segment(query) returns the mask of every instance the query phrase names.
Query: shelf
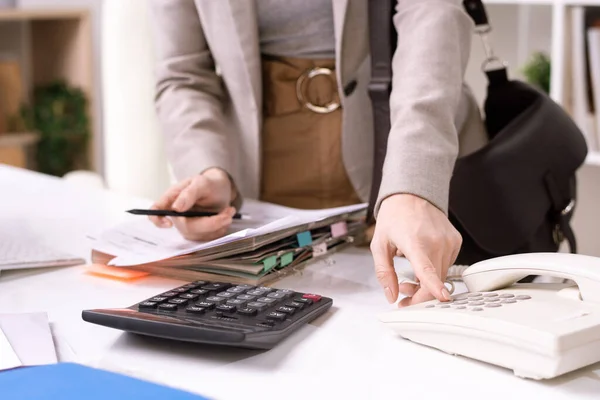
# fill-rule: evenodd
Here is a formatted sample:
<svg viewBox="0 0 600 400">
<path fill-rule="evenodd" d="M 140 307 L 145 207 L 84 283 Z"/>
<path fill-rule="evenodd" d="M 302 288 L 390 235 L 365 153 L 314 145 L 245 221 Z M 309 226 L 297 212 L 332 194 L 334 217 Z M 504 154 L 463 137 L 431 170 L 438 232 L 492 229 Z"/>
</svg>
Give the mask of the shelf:
<svg viewBox="0 0 600 400">
<path fill-rule="evenodd" d="M 75 9 L 71 8 L 67 9 L 21 9 L 17 8 L 15 9 L 4 9 L 0 10 L 0 21 L 20 21 L 43 20 L 55 20 L 78 19 L 88 16 L 88 10 L 84 9 Z"/>
<path fill-rule="evenodd" d="M 596 166 L 600 166 L 600 151 L 590 151 L 585 161 L 586 164 L 589 165 Z"/>
</svg>

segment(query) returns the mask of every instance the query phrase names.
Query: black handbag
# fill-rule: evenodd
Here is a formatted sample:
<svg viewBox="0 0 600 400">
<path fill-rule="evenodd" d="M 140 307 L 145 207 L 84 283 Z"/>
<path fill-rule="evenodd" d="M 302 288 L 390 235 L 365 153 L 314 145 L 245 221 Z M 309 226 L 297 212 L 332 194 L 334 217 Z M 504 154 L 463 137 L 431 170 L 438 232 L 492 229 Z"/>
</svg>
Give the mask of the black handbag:
<svg viewBox="0 0 600 400">
<path fill-rule="evenodd" d="M 449 219 L 463 237 L 463 245 L 456 261 L 460 265 L 469 265 L 485 259 L 511 254 L 537 252 L 558 252 L 563 241 L 567 240 L 570 252 L 577 253 L 576 239 L 570 224 L 576 202 L 576 171 L 584 163 L 588 150 L 584 136 L 565 110 L 542 91 L 530 84 L 509 78 L 505 64 L 499 62 L 487 44 L 487 35 L 491 30 L 482 0 L 464 0 L 462 4 L 475 23 L 477 33 L 481 35 L 489 55 L 484 65 L 499 64 L 495 69 L 483 68 L 488 78 L 487 96 L 484 103 L 485 125 L 489 141 L 484 147 L 457 160 L 450 184 L 449 205 Z M 392 79 L 391 59 L 398 39 L 392 20 L 395 4 L 395 0 L 369 0 L 369 16 L 372 75 L 369 90 L 374 113 L 375 150 L 374 157 L 373 179 L 367 219 L 374 221 L 373 210 L 378 194 L 390 127 L 389 99 Z"/>
</svg>

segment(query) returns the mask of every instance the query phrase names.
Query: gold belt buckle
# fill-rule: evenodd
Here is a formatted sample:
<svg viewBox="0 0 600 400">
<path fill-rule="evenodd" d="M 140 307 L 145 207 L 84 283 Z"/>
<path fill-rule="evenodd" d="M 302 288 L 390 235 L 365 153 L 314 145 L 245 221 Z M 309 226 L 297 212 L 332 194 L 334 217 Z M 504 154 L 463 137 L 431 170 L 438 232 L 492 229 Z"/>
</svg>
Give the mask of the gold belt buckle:
<svg viewBox="0 0 600 400">
<path fill-rule="evenodd" d="M 331 69 L 323 67 L 316 67 L 304 72 L 298 79 L 296 85 L 296 92 L 298 101 L 311 111 L 322 114 L 330 113 L 338 109 L 340 106 L 339 102 L 334 101 L 322 106 L 313 104 L 306 100 L 305 92 L 306 86 L 305 84 L 310 82 L 310 80 L 320 75 L 324 75 L 329 76 L 333 83 L 333 87 L 336 88 L 335 82 L 333 78 L 334 74 Z"/>
</svg>

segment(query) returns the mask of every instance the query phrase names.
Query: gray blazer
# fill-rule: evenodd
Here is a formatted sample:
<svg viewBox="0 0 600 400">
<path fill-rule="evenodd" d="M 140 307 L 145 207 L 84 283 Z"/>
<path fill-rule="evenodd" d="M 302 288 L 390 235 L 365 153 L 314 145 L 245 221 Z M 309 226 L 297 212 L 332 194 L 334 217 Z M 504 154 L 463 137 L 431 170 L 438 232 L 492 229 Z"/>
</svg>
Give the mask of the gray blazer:
<svg viewBox="0 0 600 400">
<path fill-rule="evenodd" d="M 197 174 L 210 167 L 221 167 L 231 175 L 243 197 L 258 198 L 260 185 L 261 92 L 261 62 L 255 5 L 255 0 L 150 0 L 155 31 L 157 62 L 156 105 L 161 127 L 165 134 L 168 157 L 178 180 Z M 449 185 L 456 157 L 482 141 L 483 127 L 478 107 L 463 81 L 469 58 L 474 25 L 458 0 L 398 0 L 394 22 L 399 35 L 399 43 L 393 61 L 393 91 L 391 95 L 392 125 L 376 211 L 384 198 L 395 193 L 410 193 L 425 198 L 447 214 Z M 368 202 L 373 162 L 373 129 L 371 105 L 367 90 L 370 77 L 367 0 L 333 0 L 336 43 L 336 72 L 343 109 L 343 158 L 349 178 L 361 198 Z"/>
</svg>

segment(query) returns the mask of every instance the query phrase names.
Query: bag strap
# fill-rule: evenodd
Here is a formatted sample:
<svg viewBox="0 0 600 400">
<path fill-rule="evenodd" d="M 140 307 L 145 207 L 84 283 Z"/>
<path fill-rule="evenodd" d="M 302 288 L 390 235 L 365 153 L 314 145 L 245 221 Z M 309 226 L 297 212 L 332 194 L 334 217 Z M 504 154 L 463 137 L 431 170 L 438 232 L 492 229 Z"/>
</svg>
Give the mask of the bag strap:
<svg viewBox="0 0 600 400">
<path fill-rule="evenodd" d="M 368 86 L 369 95 L 372 103 L 374 123 L 374 160 L 372 178 L 372 184 L 367 212 L 367 223 L 374 224 L 374 208 L 379 192 L 387 147 L 388 136 L 391 128 L 389 100 L 392 89 L 392 59 L 397 45 L 397 34 L 392 20 L 397 0 L 369 0 L 368 5 L 371 60 L 371 80 Z M 486 36 L 491 30 L 485 7 L 481 0 L 463 0 L 463 7 L 475 23 L 476 31 L 482 39 L 487 57 L 482 68 L 486 69 L 489 64 L 500 61 L 494 54 Z M 501 63 L 501 68 L 505 68 L 505 64 Z"/>
</svg>

